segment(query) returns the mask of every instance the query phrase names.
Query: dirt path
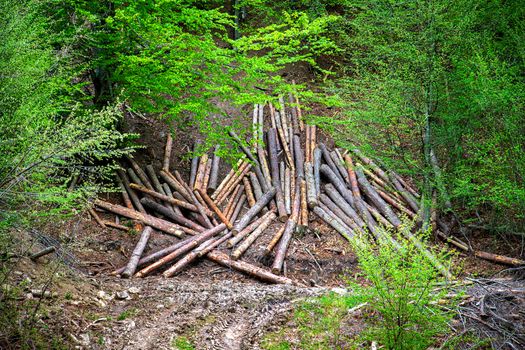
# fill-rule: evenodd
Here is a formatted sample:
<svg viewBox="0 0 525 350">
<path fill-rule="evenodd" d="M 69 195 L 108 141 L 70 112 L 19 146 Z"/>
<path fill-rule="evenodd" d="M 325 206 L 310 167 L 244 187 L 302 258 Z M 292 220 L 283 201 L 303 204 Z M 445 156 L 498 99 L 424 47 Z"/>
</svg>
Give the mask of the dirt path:
<svg viewBox="0 0 525 350">
<path fill-rule="evenodd" d="M 108 307 L 113 315 L 124 315 L 128 309 L 129 316 L 123 320 L 117 320 L 103 329 L 104 345 L 100 348 L 111 349 L 176 349 L 175 342 L 189 339 L 195 349 L 258 349 L 262 334 L 284 322 L 291 311 L 294 301 L 306 297 L 318 295 L 329 290 L 325 288 L 304 288 L 280 285 L 267 285 L 259 283 L 245 283 L 226 280 L 211 284 L 206 283 L 157 278 L 144 280 L 112 281 L 114 291 L 127 291 L 130 299 L 124 300 L 113 299 L 108 301 Z"/>
</svg>

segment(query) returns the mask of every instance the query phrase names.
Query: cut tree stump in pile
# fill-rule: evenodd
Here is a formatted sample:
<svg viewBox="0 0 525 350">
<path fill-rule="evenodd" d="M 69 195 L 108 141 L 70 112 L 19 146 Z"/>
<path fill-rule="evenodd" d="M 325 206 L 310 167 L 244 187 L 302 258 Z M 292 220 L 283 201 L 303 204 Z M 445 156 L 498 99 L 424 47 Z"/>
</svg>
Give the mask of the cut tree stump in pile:
<svg viewBox="0 0 525 350">
<path fill-rule="evenodd" d="M 400 246 L 394 237 L 386 235 L 379 227 L 398 228 L 404 215 L 411 219 L 417 218 L 419 193 L 398 175 L 391 171 L 387 172 L 357 150 L 350 152 L 337 149 L 331 150 L 317 140 L 316 126 L 304 124 L 297 97 L 290 96 L 291 105 L 286 107 L 282 98 L 278 111 L 272 104 L 268 105 L 271 127 L 264 132 L 264 105 L 255 105 L 253 116 L 253 148 L 249 149 L 233 131 L 230 135 L 245 155 L 219 184 L 218 179 L 220 157 L 205 154 L 192 160 L 189 181 L 185 181 L 178 171 L 169 168 L 173 140 L 170 134 L 167 138 L 163 167 L 158 173 L 150 164 L 143 168 L 132 159 L 128 159 L 130 168 L 118 171 L 118 180 L 125 206 L 95 200 L 95 205 L 110 212 L 133 220 L 136 228 L 142 231 L 128 264 L 113 272 L 123 277 L 143 277 L 164 268 L 163 276 L 170 277 L 179 273 L 195 261 L 203 258 L 271 283 L 294 284 L 294 280 L 280 276 L 290 243 L 297 228 L 306 226 L 317 217 L 350 242 L 355 235 L 370 234 L 377 240 L 387 241 L 395 247 Z M 275 256 L 270 271 L 241 260 L 243 256 L 273 222 L 280 222 L 280 226 L 263 253 L 267 256 Z M 146 256 L 142 254 L 154 229 L 179 238 L 179 242 Z M 451 274 L 415 236 L 402 231 L 445 277 L 450 278 Z M 483 252 L 473 252 L 474 256 L 509 265 L 522 265 L 523 261 Z M 461 250 L 469 251 L 466 244 L 442 232 L 437 235 Z"/>
</svg>

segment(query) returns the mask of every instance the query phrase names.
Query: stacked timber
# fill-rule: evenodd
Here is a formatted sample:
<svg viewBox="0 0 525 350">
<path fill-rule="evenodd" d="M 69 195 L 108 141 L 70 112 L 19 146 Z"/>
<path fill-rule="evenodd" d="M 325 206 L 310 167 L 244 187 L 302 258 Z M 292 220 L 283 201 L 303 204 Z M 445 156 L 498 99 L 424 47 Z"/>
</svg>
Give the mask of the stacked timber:
<svg viewBox="0 0 525 350">
<path fill-rule="evenodd" d="M 127 265 L 113 272 L 122 277 L 145 277 L 161 270 L 164 277 L 175 276 L 199 259 L 205 259 L 271 283 L 295 283 L 290 279 L 281 275 L 290 245 L 298 228 L 308 227 L 312 220 L 319 219 L 331 227 L 345 239 L 351 241 L 356 235 L 369 234 L 376 240 L 386 242 L 397 248 L 401 247 L 394 237 L 388 234 L 400 226 L 404 217 L 414 220 L 418 218 L 420 194 L 396 173 L 383 169 L 358 150 L 331 149 L 318 140 L 316 126 L 307 124 L 303 119 L 298 99 L 290 94 L 288 106 L 281 97 L 278 108 L 271 104 L 253 106 L 253 140 L 242 140 L 234 131 L 228 131 L 232 139 L 244 155 L 219 183 L 220 160 L 215 151 L 192 159 L 189 177 L 186 181 L 178 171 L 169 168 L 173 138 L 168 134 L 161 170 L 156 171 L 152 165 L 141 167 L 132 157 L 127 160 L 129 166 L 117 172 L 117 180 L 122 192 L 123 205 L 113 204 L 100 200 L 93 202 L 97 207 L 134 221 L 134 229 L 142 231 Z M 265 235 L 272 238 L 260 254 L 274 259 L 269 268 L 257 266 L 241 260 L 260 238 Z M 144 251 L 154 230 L 177 237 L 179 241 L 160 250 L 145 255 Z M 451 277 L 450 273 L 412 233 L 401 230 L 406 239 L 413 242 L 444 276 Z M 475 256 L 512 265 L 518 265 L 524 262 L 481 252 L 474 252 Z M 461 250 L 469 250 L 464 243 L 439 231 L 438 235 Z M 101 226 L 124 227 L 103 222 L 96 214 L 92 214 Z"/>
</svg>

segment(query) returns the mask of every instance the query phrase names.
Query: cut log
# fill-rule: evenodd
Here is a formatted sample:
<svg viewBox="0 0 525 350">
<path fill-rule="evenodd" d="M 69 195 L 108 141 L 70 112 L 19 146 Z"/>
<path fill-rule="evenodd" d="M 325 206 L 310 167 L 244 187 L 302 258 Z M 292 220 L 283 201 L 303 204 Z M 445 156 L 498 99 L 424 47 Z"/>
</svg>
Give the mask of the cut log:
<svg viewBox="0 0 525 350">
<path fill-rule="evenodd" d="M 142 169 L 136 162 L 134 159 L 128 156 L 127 158 L 131 165 L 134 171 L 146 187 L 151 190 L 154 190 L 153 186 L 148 178 L 146 174 Z"/>
<path fill-rule="evenodd" d="M 323 158 L 325 161 L 327 166 L 331 169 L 334 174 L 335 177 L 343 184 L 346 182 L 339 172 L 328 150 L 324 144 L 320 142 L 318 146 L 322 153 Z"/>
<path fill-rule="evenodd" d="M 199 157 L 195 156 L 192 159 L 190 169 L 189 187 L 192 188 L 194 187 L 197 175 L 197 171 L 199 162 Z M 193 146 L 193 153 L 195 154 L 197 150 L 199 145 L 199 141 L 196 141 Z"/>
<path fill-rule="evenodd" d="M 301 203 L 300 216 L 300 223 L 305 226 L 308 226 L 308 212 L 307 191 L 307 185 L 305 180 L 301 178 L 300 183 L 300 199 Z"/>
<path fill-rule="evenodd" d="M 171 155 L 172 151 L 173 141 L 172 135 L 170 131 L 168 131 L 166 142 L 164 155 L 163 162 L 163 167 L 162 167 L 164 170 L 169 171 L 170 165 Z"/>
<path fill-rule="evenodd" d="M 294 137 L 294 145 L 295 165 L 295 169 L 297 173 L 297 177 L 300 178 L 304 178 L 304 155 L 301 146 L 300 136 L 296 135 Z"/>
<path fill-rule="evenodd" d="M 281 238 L 284 232 L 287 225 L 287 223 L 284 223 L 277 231 L 265 249 L 265 251 L 264 255 L 269 255 L 273 249 L 277 244 Z"/>
<path fill-rule="evenodd" d="M 322 164 L 320 170 L 321 174 L 326 177 L 331 184 L 336 188 L 343 197 L 352 207 L 356 207 L 355 205 L 355 201 L 352 194 L 344 183 L 336 174 L 330 167 L 325 164 Z"/>
<path fill-rule="evenodd" d="M 382 191 L 378 189 L 376 189 L 377 193 L 388 203 L 401 212 L 405 214 L 410 218 L 413 218 L 417 215 L 404 206 L 385 192 Z"/>
<path fill-rule="evenodd" d="M 321 194 L 319 199 L 322 204 L 326 207 L 341 221 L 355 232 L 364 232 L 351 217 L 346 214 L 342 209 L 325 194 Z"/>
<path fill-rule="evenodd" d="M 56 251 L 56 247 L 54 246 L 49 246 L 29 256 L 30 260 L 35 261 L 39 258 L 52 253 Z"/>
<path fill-rule="evenodd" d="M 253 221 L 239 232 L 236 234 L 228 241 L 227 246 L 231 248 L 241 241 L 241 240 L 252 232 L 258 227 L 271 215 L 272 215 L 272 211 L 270 211 L 264 215 L 260 218 L 257 219 Z M 274 215 L 276 214 L 273 211 Z"/>
<path fill-rule="evenodd" d="M 291 239 L 296 227 L 299 216 L 300 206 L 300 199 L 299 188 L 297 188 L 295 193 L 292 214 L 288 220 L 287 220 L 285 229 L 277 247 L 274 261 L 272 265 L 272 272 L 276 274 L 281 272 L 286 255 Z"/>
<path fill-rule="evenodd" d="M 205 152 L 200 158 L 195 181 L 193 187 L 189 187 L 193 190 L 197 189 L 201 189 L 203 185 L 204 178 L 206 174 L 206 168 L 208 161 L 208 156 Z"/>
<path fill-rule="evenodd" d="M 281 189 L 283 193 L 283 199 L 284 197 L 284 190 L 285 186 L 284 182 L 285 174 L 285 165 L 284 161 L 281 161 L 279 164 L 279 176 L 281 187 Z M 285 208 L 286 206 L 286 201 L 285 203 Z"/>
<path fill-rule="evenodd" d="M 316 215 L 325 222 L 333 228 L 345 238 L 349 241 L 352 241 L 354 235 L 350 228 L 347 227 L 338 220 L 337 221 L 336 217 L 331 215 L 325 210 L 319 206 L 316 206 L 313 210 Z"/>
<path fill-rule="evenodd" d="M 211 169 L 208 183 L 207 188 L 207 193 L 211 195 L 217 188 L 219 171 L 219 167 L 221 158 L 216 154 L 220 146 L 216 146 L 215 149 L 211 165 Z"/>
<path fill-rule="evenodd" d="M 281 190 L 281 184 L 279 179 L 278 160 L 276 146 L 277 141 L 275 128 L 268 131 L 268 147 L 270 158 L 270 165 L 271 169 L 273 186 L 276 192 L 275 197 L 277 205 L 278 217 L 280 221 L 284 221 L 287 217 L 286 208 L 284 202 L 283 194 Z"/>
<path fill-rule="evenodd" d="M 209 179 L 210 179 L 212 167 L 213 158 L 211 158 L 209 157 L 205 167 L 205 175 L 202 184 L 201 189 L 202 191 L 207 193 Z"/>
<path fill-rule="evenodd" d="M 268 227 L 271 223 L 276 217 L 275 212 L 270 212 L 270 214 L 262 221 L 258 227 L 247 236 L 237 248 L 233 251 L 231 255 L 234 260 L 238 260 L 255 241 Z"/>
<path fill-rule="evenodd" d="M 226 217 L 228 217 L 232 214 L 236 204 L 240 198 L 242 194 L 243 185 L 239 184 L 231 196 L 227 205 L 224 210 Z M 243 179 L 245 178 L 244 176 Z"/>
<path fill-rule="evenodd" d="M 357 177 L 355 171 L 354 165 L 351 156 L 347 154 L 346 156 L 345 154 L 345 160 L 347 168 L 349 182 L 350 182 L 352 193 L 354 198 L 359 199 L 361 198 Z"/>
<path fill-rule="evenodd" d="M 171 198 L 174 198 L 174 195 L 171 189 L 167 183 L 163 183 L 162 186 L 166 195 Z M 172 208 L 176 214 L 181 215 L 182 215 L 182 213 L 178 205 L 171 203 Z"/>
<path fill-rule="evenodd" d="M 129 186 L 130 184 L 124 171 L 120 170 L 117 170 L 117 179 L 119 186 L 121 190 L 123 200 L 126 207 L 130 209 L 134 209 L 134 207 L 130 197 L 132 191 L 134 195 L 134 203 L 135 201 L 141 206 L 135 208 L 139 211 L 141 210 L 145 212 L 139 199 L 134 192 Z M 133 224 L 134 229 L 138 232 L 142 231 L 143 228 L 141 223 L 135 220 L 134 219 Z M 127 186 L 124 185 L 124 181 L 126 182 Z"/>
<path fill-rule="evenodd" d="M 405 201 L 410 207 L 413 211 L 417 213 L 419 210 L 419 206 L 413 196 L 405 189 L 403 187 L 397 179 L 392 173 L 390 177 L 391 179 L 392 185 L 393 183 L 395 189 L 399 192 Z"/>
<path fill-rule="evenodd" d="M 325 184 L 325 191 L 330 198 L 338 207 L 342 209 L 344 213 L 352 219 L 362 230 L 366 230 L 367 226 L 365 222 L 359 215 L 341 195 L 333 186 L 332 184 Z"/>
<path fill-rule="evenodd" d="M 291 177 L 290 168 L 287 167 L 285 170 L 284 179 L 284 197 L 286 210 L 288 215 L 292 214 L 291 213 L 291 200 L 292 202 L 291 193 Z"/>
<path fill-rule="evenodd" d="M 120 224 L 109 220 L 105 220 L 103 221 L 105 225 L 111 227 L 125 231 L 127 231 L 126 232 L 130 230 L 130 228 L 126 226 Z"/>
<path fill-rule="evenodd" d="M 143 224 L 151 226 L 159 230 L 168 234 L 173 235 L 177 237 L 182 237 L 183 233 L 180 226 L 172 223 L 165 220 L 160 219 L 150 215 L 141 213 L 119 205 L 113 204 L 98 199 L 94 201 L 94 204 L 102 208 L 119 215 L 132 219 L 141 221 Z"/>
<path fill-rule="evenodd" d="M 235 223 L 246 201 L 246 195 L 243 194 L 237 203 L 232 213 L 228 218 L 231 221 L 229 222 Z"/>
<path fill-rule="evenodd" d="M 394 227 L 398 227 L 401 223 L 401 222 L 397 216 L 387 203 L 383 199 L 370 184 L 366 178 L 361 168 L 356 168 L 356 173 L 360 187 L 367 196 L 368 198 L 375 206 L 388 220 Z"/>
<path fill-rule="evenodd" d="M 155 211 L 172 220 L 178 224 L 182 225 L 181 228 L 185 233 L 192 235 L 205 231 L 205 228 L 182 216 L 175 213 L 169 208 L 150 199 L 145 197 L 141 199 L 142 204 L 147 207 Z"/>
<path fill-rule="evenodd" d="M 129 180 L 124 171 L 120 170 L 117 170 L 118 175 L 125 190 L 128 194 L 133 204 L 134 205 L 130 207 L 125 197 L 124 198 L 126 205 L 129 209 L 133 209 L 134 206 L 136 210 L 137 210 L 142 213 L 145 213 L 145 210 L 142 205 L 139 198 L 138 197 L 135 192 L 131 188 Z"/>
<path fill-rule="evenodd" d="M 217 206 L 213 201 L 207 194 L 207 193 L 199 189 L 194 190 L 202 197 L 207 204 L 209 208 L 211 208 L 217 215 L 221 221 L 225 224 L 228 229 L 230 229 L 233 227 L 231 223 L 228 219 Z"/>
<path fill-rule="evenodd" d="M 144 187 L 137 184 L 130 184 L 131 188 L 150 195 L 150 196 L 158 198 L 168 203 L 170 203 L 182 208 L 195 212 L 199 212 L 198 208 L 194 205 L 182 200 L 174 198 L 170 196 L 164 195 L 154 191 L 152 191 Z M 208 216 L 212 216 L 214 212 L 207 210 L 206 213 Z"/>
<path fill-rule="evenodd" d="M 376 208 L 367 203 L 368 202 L 363 201 L 363 202 L 366 207 L 366 208 L 372 215 L 376 220 L 376 221 L 382 225 L 387 228 L 394 228 L 394 227 L 391 222 L 386 219 Z"/>
<path fill-rule="evenodd" d="M 158 179 L 157 175 L 152 165 L 150 164 L 146 166 L 146 172 L 149 177 L 150 178 L 155 191 L 161 194 L 165 194 L 164 191 L 164 190 Z"/>
<path fill-rule="evenodd" d="M 295 102 L 295 100 L 291 92 L 288 95 L 288 101 L 291 107 L 291 109 L 290 107 L 293 130 L 293 134 L 295 135 L 299 135 L 300 131 L 299 121 L 296 107 L 294 106 Z"/>
<path fill-rule="evenodd" d="M 255 205 L 256 200 L 251 186 L 250 181 L 248 177 L 243 177 L 243 182 L 244 190 L 246 194 L 248 201 L 249 206 L 252 207 Z"/>
<path fill-rule="evenodd" d="M 236 164 L 230 171 L 217 188 L 212 194 L 211 197 L 212 199 L 216 199 L 217 197 L 229 183 L 231 179 L 236 173 L 236 169 L 240 169 L 245 163 L 243 160 L 239 160 Z"/>
<path fill-rule="evenodd" d="M 389 183 L 390 183 L 390 180 L 388 175 L 377 165 L 369 158 L 366 157 L 361 151 L 357 149 L 353 149 L 352 152 L 358 156 L 364 164 L 365 164 L 372 169 L 372 171 L 376 173 L 384 182 Z"/>
<path fill-rule="evenodd" d="M 241 173 L 238 174 L 233 177 L 231 182 L 230 183 L 224 190 L 222 194 L 216 198 L 217 204 L 220 205 L 235 188 L 241 182 L 243 177 L 249 172 L 251 168 L 251 164 L 247 164 L 247 166 L 243 169 Z M 259 181 L 260 184 L 260 180 L 259 177 L 257 177 Z M 261 186 L 263 188 L 262 183 Z"/>
<path fill-rule="evenodd" d="M 330 155 L 333 161 L 333 163 L 336 167 L 338 173 L 344 180 L 346 184 L 350 183 L 350 182 L 348 178 L 348 174 L 346 170 L 343 165 L 343 161 L 339 158 L 339 156 L 335 149 L 334 151 L 330 152 Z"/>
<path fill-rule="evenodd" d="M 183 196 L 188 202 L 192 202 L 192 198 L 191 197 L 187 191 L 179 181 L 170 173 L 163 170 L 160 170 L 160 175 L 167 184 L 177 192 Z"/>
<path fill-rule="evenodd" d="M 165 265 L 198 246 L 205 241 L 217 234 L 223 231 L 227 227 L 223 224 L 222 224 L 201 233 L 192 240 L 188 240 L 187 244 L 184 245 L 165 256 L 154 263 L 144 268 L 137 272 L 136 277 L 144 277 L 152 272 Z M 169 269 L 164 272 L 164 277 L 169 277 Z"/>
<path fill-rule="evenodd" d="M 322 157 L 322 153 L 320 149 L 316 146 L 313 152 L 313 169 L 314 179 L 316 191 L 319 194 L 321 190 L 320 171 Z"/>
<path fill-rule="evenodd" d="M 308 162 L 312 161 L 310 159 L 311 154 L 312 154 L 310 149 L 311 141 L 310 143 L 311 135 L 311 130 L 309 125 L 304 126 L 306 127 L 305 151 L 305 162 Z"/>
<path fill-rule="evenodd" d="M 206 255 L 208 259 L 226 267 L 234 269 L 244 273 L 248 275 L 259 279 L 266 282 L 277 284 L 297 284 L 292 280 L 288 278 L 282 276 L 278 276 L 270 272 L 258 267 L 248 263 L 241 261 L 237 261 L 230 259 L 228 255 L 217 250 L 213 250 Z"/>
<path fill-rule="evenodd" d="M 249 175 L 250 181 L 253 187 L 253 189 L 254 195 L 256 200 L 258 200 L 262 197 L 263 193 L 257 178 L 256 178 L 255 174 L 251 173 L 249 173 Z"/>
<path fill-rule="evenodd" d="M 91 208 L 89 208 L 88 211 L 89 213 L 93 218 L 102 228 L 106 228 L 106 225 L 104 223 L 95 211 Z"/>
<path fill-rule="evenodd" d="M 277 190 L 273 186 L 269 191 L 264 194 L 256 203 L 253 207 L 248 210 L 240 220 L 236 223 L 232 229 L 232 233 L 234 236 L 240 232 L 244 228 L 245 228 L 255 215 L 257 215 L 262 209 L 262 208 L 266 206 L 275 195 Z"/>
<path fill-rule="evenodd" d="M 135 272 L 137 268 L 138 263 L 147 244 L 150 237 L 152 231 L 152 227 L 146 226 L 142 232 L 140 238 L 135 247 L 131 255 L 131 257 L 125 269 L 121 275 L 124 278 L 128 278 L 132 276 Z"/>
<path fill-rule="evenodd" d="M 144 185 L 143 181 L 139 178 L 135 171 L 131 168 L 128 168 L 127 171 L 127 173 L 132 182 L 139 184 L 142 186 L 144 186 Z"/>
<path fill-rule="evenodd" d="M 284 100 L 283 96 L 279 96 L 280 110 L 281 123 L 284 133 L 286 142 L 289 144 L 290 142 L 290 137 L 288 125 L 288 120 L 285 108 Z"/>
<path fill-rule="evenodd" d="M 200 198 L 201 200 L 200 202 L 197 196 L 199 195 L 197 193 L 197 195 L 193 193 L 187 184 L 183 182 L 178 173 L 177 171 L 175 176 L 179 176 L 181 185 L 184 187 L 187 192 L 189 192 L 194 205 L 197 207 L 198 211 L 204 220 L 206 224 L 207 227 L 211 229 L 215 226 L 209 218 L 207 214 L 208 212 L 207 208 L 203 205 L 201 204 L 204 202 L 202 198 Z M 213 217 L 213 214 L 212 216 L 209 217 Z"/>
<path fill-rule="evenodd" d="M 318 195 L 316 191 L 315 182 L 313 172 L 313 168 L 312 163 L 306 161 L 305 166 L 305 178 L 307 189 L 307 200 L 308 206 L 311 210 L 312 209 L 318 204 Z"/>
</svg>

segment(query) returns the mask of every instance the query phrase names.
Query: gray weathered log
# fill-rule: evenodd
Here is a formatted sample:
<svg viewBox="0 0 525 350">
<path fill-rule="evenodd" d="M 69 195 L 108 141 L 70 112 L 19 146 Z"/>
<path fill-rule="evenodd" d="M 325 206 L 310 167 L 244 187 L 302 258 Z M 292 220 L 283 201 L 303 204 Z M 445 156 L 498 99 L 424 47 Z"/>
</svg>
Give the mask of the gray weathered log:
<svg viewBox="0 0 525 350">
<path fill-rule="evenodd" d="M 276 147 L 277 139 L 276 130 L 272 128 L 268 132 L 268 147 L 270 158 L 270 165 L 271 169 L 273 186 L 276 192 L 275 197 L 276 201 L 279 220 L 283 221 L 287 218 L 286 208 L 284 202 L 283 194 L 281 190 L 281 185 L 278 174 L 279 174 L 279 169 L 277 153 Z"/>
<path fill-rule="evenodd" d="M 393 174 L 390 174 L 390 179 L 395 188 L 401 195 L 405 201 L 410 207 L 413 211 L 417 213 L 419 210 L 419 206 L 414 198 L 409 191 L 406 190 L 397 179 Z"/>
<path fill-rule="evenodd" d="M 344 178 L 341 176 L 330 154 L 330 153 L 326 147 L 323 143 L 319 143 L 318 146 L 322 153 L 323 159 L 325 160 L 326 164 L 332 171 L 339 181 L 344 184 L 345 182 Z"/>
<path fill-rule="evenodd" d="M 313 167 L 314 179 L 316 191 L 319 195 L 321 189 L 320 172 L 321 163 L 322 157 L 322 151 L 318 148 L 320 147 L 315 147 L 314 151 L 313 152 Z"/>
<path fill-rule="evenodd" d="M 264 194 L 256 203 L 253 207 L 248 210 L 243 216 L 234 226 L 232 230 L 233 235 L 236 235 L 240 231 L 247 226 L 251 219 L 261 211 L 263 207 L 265 207 L 275 195 L 277 190 L 273 186 L 269 191 Z"/>
<path fill-rule="evenodd" d="M 350 228 L 345 225 L 337 219 L 334 215 L 330 215 L 327 211 L 319 206 L 316 206 L 313 210 L 316 215 L 333 228 L 339 233 L 346 239 L 350 242 L 352 240 L 354 235 Z"/>
<path fill-rule="evenodd" d="M 217 188 L 218 183 L 219 167 L 221 158 L 216 154 L 220 146 L 216 146 L 212 162 L 211 171 L 207 188 L 208 195 L 214 192 Z"/>
<path fill-rule="evenodd" d="M 338 174 L 343 178 L 345 183 L 348 184 L 350 183 L 347 172 L 343 165 L 343 161 L 339 156 L 338 152 L 335 150 L 329 153 L 338 171 Z"/>
<path fill-rule="evenodd" d="M 307 202 L 310 209 L 313 209 L 318 203 L 318 194 L 316 191 L 315 181 L 314 179 L 313 168 L 312 163 L 308 162 L 304 163 L 304 170 L 305 178 L 307 189 Z"/>
<path fill-rule="evenodd" d="M 128 278 L 132 276 L 135 272 L 137 268 L 139 261 L 146 246 L 150 237 L 151 233 L 154 230 L 150 226 L 146 226 L 142 232 L 140 238 L 135 247 L 132 253 L 129 261 L 125 269 L 121 275 L 124 278 Z"/>
<path fill-rule="evenodd" d="M 297 173 L 297 177 L 300 178 L 304 178 L 304 154 L 301 145 L 300 137 L 298 135 L 294 135 L 294 145 L 295 165 L 295 169 Z"/>
<path fill-rule="evenodd" d="M 49 246 L 51 247 L 47 247 L 29 256 L 32 261 L 34 261 L 41 257 L 52 253 L 56 251 L 56 247 L 54 246 Z"/>
<path fill-rule="evenodd" d="M 141 203 L 139 198 L 135 192 L 130 186 L 130 183 L 128 177 L 127 177 L 125 172 L 119 169 L 117 172 L 123 185 L 131 200 L 135 209 L 142 213 L 145 213 L 145 210 Z"/>
<path fill-rule="evenodd" d="M 334 202 L 325 194 L 321 194 L 319 199 L 321 204 L 322 204 L 332 211 L 335 215 L 338 218 L 346 225 L 354 231 L 362 231 L 355 221 L 349 216 Z"/>
<path fill-rule="evenodd" d="M 367 225 L 359 215 L 341 195 L 333 186 L 332 184 L 325 184 L 325 191 L 327 194 L 336 205 L 342 209 L 344 213 L 348 216 L 362 229 L 366 229 Z"/>
<path fill-rule="evenodd" d="M 181 228 L 185 231 L 183 232 L 193 235 L 199 232 L 205 231 L 205 228 L 188 219 L 183 216 L 179 215 L 174 212 L 169 208 L 150 199 L 150 198 L 145 197 L 141 199 L 143 205 L 157 212 L 179 224 L 186 227 Z"/>
<path fill-rule="evenodd" d="M 320 170 L 321 174 L 327 178 L 335 187 L 340 193 L 343 197 L 351 206 L 355 208 L 355 202 L 354 198 L 352 194 L 345 184 L 336 174 L 330 167 L 325 164 L 322 164 Z"/>
<path fill-rule="evenodd" d="M 190 188 L 194 187 L 197 175 L 197 171 L 199 162 L 199 157 L 195 156 L 192 159 L 190 169 L 190 175 L 189 184 Z M 199 143 L 197 140 L 194 144 L 193 148 L 193 152 L 197 152 L 196 151 L 198 147 Z"/>
</svg>

